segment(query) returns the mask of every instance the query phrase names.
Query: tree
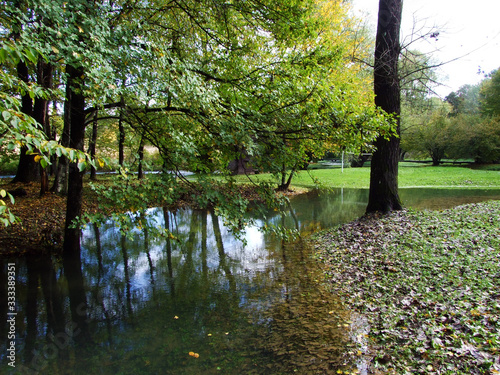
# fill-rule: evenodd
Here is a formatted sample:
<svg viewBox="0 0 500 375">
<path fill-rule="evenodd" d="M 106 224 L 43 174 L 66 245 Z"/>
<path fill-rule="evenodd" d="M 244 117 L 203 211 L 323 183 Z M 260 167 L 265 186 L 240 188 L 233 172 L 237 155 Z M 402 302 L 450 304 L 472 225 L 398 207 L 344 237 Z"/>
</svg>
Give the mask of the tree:
<svg viewBox="0 0 500 375">
<path fill-rule="evenodd" d="M 500 116 L 500 68 L 490 73 L 487 79 L 482 82 L 481 85 L 479 95 L 479 105 L 480 111 L 483 116 Z"/>
<path fill-rule="evenodd" d="M 480 84 L 474 85 L 467 84 L 460 87 L 458 91 L 450 93 L 445 99 L 448 103 L 452 104 L 453 110 L 450 115 L 453 116 L 457 116 L 461 114 L 474 115 L 479 114 L 479 98 L 481 86 Z"/>
<path fill-rule="evenodd" d="M 472 129 L 472 134 L 469 145 L 470 154 L 474 159 L 476 163 L 498 163 L 500 160 L 500 117 L 496 116 L 497 117 L 488 117 L 483 119 L 478 126 Z"/>
<path fill-rule="evenodd" d="M 400 60 L 399 72 L 401 76 L 400 80 L 401 84 L 401 109 L 400 132 L 401 136 L 400 155 L 400 161 L 404 160 L 406 153 L 412 151 L 423 151 L 418 142 L 419 138 L 415 137 L 422 128 L 423 122 L 428 122 L 430 113 L 434 111 L 436 105 L 440 106 L 431 95 L 433 91 L 432 87 L 437 80 L 437 75 L 433 68 L 437 65 L 432 63 L 430 56 L 416 51 L 406 50 Z"/>
<path fill-rule="evenodd" d="M 28 146 L 21 146 L 20 151 L 19 163 L 16 174 L 12 182 L 21 182 L 26 183 L 36 181 L 40 178 L 39 166 L 34 159 L 35 155 L 31 154 L 28 154 Z M 16 63 L 17 76 L 23 83 L 28 84 L 30 83 L 29 64 L 29 60 L 25 59 L 21 59 Z M 21 112 L 28 116 L 33 116 L 33 99 L 27 91 L 21 93 Z M 23 26 L 19 19 L 11 23 L 11 32 L 6 39 L 19 39 Z M 14 11 L 22 14 L 25 10 L 26 4 L 22 1 L 14 1 L 12 7 Z"/>
<path fill-rule="evenodd" d="M 380 134 L 375 143 L 376 150 L 373 154 L 371 165 L 369 200 L 366 213 L 381 211 L 386 212 L 403 209 L 398 192 L 398 175 L 400 120 L 400 82 L 398 74 L 398 63 L 400 51 L 399 37 L 402 12 L 402 0 L 380 0 L 379 9 L 375 53 L 374 85 L 375 99 L 375 104 L 387 113 L 392 116 L 396 125 L 396 135 Z"/>
<path fill-rule="evenodd" d="M 350 60 L 352 49 L 356 48 L 351 42 L 350 29 L 344 26 L 347 22 L 345 9 L 336 2 L 325 2 L 313 12 L 305 8 L 301 15 L 295 14 L 293 6 L 287 22 L 302 24 L 302 28 L 270 28 L 259 16 L 249 25 L 242 27 L 237 12 L 246 12 L 251 3 L 242 3 L 233 9 L 212 9 L 209 5 L 204 8 L 206 15 L 215 12 L 220 16 L 202 18 L 210 32 L 197 30 L 198 20 L 193 24 L 194 11 L 177 10 L 176 22 L 172 24 L 170 15 L 159 17 L 156 26 L 176 30 L 169 34 L 156 34 L 153 48 L 142 52 L 142 61 L 154 61 L 155 70 L 140 68 L 141 76 L 126 85 L 129 90 L 149 92 L 151 96 L 143 98 L 132 93 L 125 95 L 128 117 L 134 117 L 134 126 L 158 149 L 172 169 L 179 165 L 198 171 L 225 170 L 231 160 L 239 159 L 242 153 L 250 156 L 254 169 L 269 171 L 278 175 L 280 188 L 286 189 L 295 171 L 314 153 L 321 154 L 326 147 L 335 150 L 356 145 L 369 145 L 375 136 L 382 119 L 374 111 L 365 78 L 359 72 L 360 68 Z M 283 20 L 280 15 L 276 20 L 278 26 Z M 133 18 L 142 19 L 140 11 Z M 196 9 L 197 5 L 186 3 Z"/>
<path fill-rule="evenodd" d="M 498 117 L 482 117 L 478 115 L 462 114 L 450 118 L 451 125 L 449 129 L 448 137 L 450 140 L 450 144 L 448 148 L 448 154 L 451 158 L 458 159 L 473 159 L 477 163 L 489 163 L 498 161 L 500 158 L 500 122 Z"/>
<path fill-rule="evenodd" d="M 34 160 L 44 169 L 50 164 L 50 156 L 54 154 L 63 155 L 73 161 L 79 161 L 81 166 L 88 159 L 84 153 L 62 147 L 52 140 L 48 140 L 39 123 L 31 116 L 23 112 L 19 94 L 26 94 L 33 97 L 46 95 L 43 88 L 30 85 L 9 71 L 8 66 L 17 66 L 21 60 L 24 64 L 37 62 L 39 58 L 45 58 L 36 49 L 25 46 L 16 41 L 11 43 L 4 43 L 0 49 L 0 85 L 3 89 L 0 93 L 0 150 L 4 149 L 11 151 L 19 147 L 26 147 L 26 155 L 33 155 Z M 0 192 L 0 222 L 8 226 L 17 220 L 7 208 L 3 198 L 8 196 L 14 204 L 13 199 L 3 188 Z"/>
<path fill-rule="evenodd" d="M 408 127 L 402 133 L 402 137 L 401 146 L 408 152 L 417 152 L 431 158 L 434 166 L 440 165 L 441 160 L 450 150 L 452 146 L 452 121 L 449 116 L 451 109 L 451 105 L 440 100 L 439 98 L 433 97 L 428 100 L 429 107 L 427 111 L 413 116 L 405 121 Z"/>
<path fill-rule="evenodd" d="M 307 156 L 328 149 L 369 146 L 381 128 L 387 133 L 388 128 L 379 112 L 374 109 L 372 93 L 368 91 L 366 76 L 352 59 L 351 29 L 345 28 L 346 10 L 340 1 L 318 2 L 310 0 L 253 1 L 222 3 L 218 2 L 183 0 L 174 2 L 154 1 L 148 7 L 124 1 L 97 3 L 85 0 L 53 1 L 49 5 L 27 0 L 33 19 L 44 18 L 40 32 L 32 32 L 35 23 L 21 17 L 24 29 L 21 38 L 25 44 L 36 46 L 48 56 L 56 71 L 62 72 L 64 103 L 65 134 L 72 150 L 83 151 L 85 127 L 93 121 L 115 120 L 131 127 L 138 140 L 143 139 L 159 149 L 166 169 L 177 171 L 184 167 L 207 174 L 226 170 L 229 162 L 246 152 L 260 170 L 266 168 L 281 176 L 285 186 Z M 86 162 L 72 157 L 69 175 L 66 238 L 68 249 L 75 248 L 78 231 L 75 221 L 81 213 L 82 172 Z M 216 181 L 202 185 L 206 194 L 201 200 L 209 205 L 228 204 L 216 188 Z M 167 189 L 164 193 L 166 199 L 175 197 L 178 191 Z M 241 216 L 241 205 L 232 211 Z"/>
<path fill-rule="evenodd" d="M 90 94 L 89 87 L 97 81 L 105 84 L 107 77 L 109 80 L 109 61 L 112 53 L 110 44 L 116 41 L 111 37 L 107 14 L 108 8 L 86 0 L 74 0 L 63 4 L 63 22 L 67 22 L 66 29 L 72 36 L 72 42 L 65 59 L 66 83 L 66 99 L 69 122 L 69 147 L 76 150 L 83 152 L 87 114 L 86 101 L 93 98 L 97 95 L 103 95 L 102 91 L 96 90 Z M 71 253 L 79 248 L 80 230 L 78 221 L 81 216 L 82 207 L 83 178 L 85 166 L 78 160 L 69 163 L 67 204 L 66 211 L 64 242 L 64 253 Z M 95 70 L 95 66 L 99 66 L 100 71 Z"/>
<path fill-rule="evenodd" d="M 500 131 L 498 117 L 500 113 L 500 74 L 496 70 L 480 83 L 475 85 L 464 85 L 456 92 L 452 92 L 445 99 L 452 105 L 453 110 L 450 114 L 449 140 L 450 138 L 449 156 L 453 158 L 472 158 L 477 163 L 484 163 L 497 161 L 499 157 Z"/>
</svg>

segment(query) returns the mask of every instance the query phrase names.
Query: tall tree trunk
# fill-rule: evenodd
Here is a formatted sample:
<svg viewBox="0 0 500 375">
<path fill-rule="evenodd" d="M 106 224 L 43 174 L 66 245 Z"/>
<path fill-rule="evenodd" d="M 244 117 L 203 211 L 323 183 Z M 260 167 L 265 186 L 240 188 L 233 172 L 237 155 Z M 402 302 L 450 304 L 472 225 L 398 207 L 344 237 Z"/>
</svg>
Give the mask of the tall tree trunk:
<svg viewBox="0 0 500 375">
<path fill-rule="evenodd" d="M 52 154 L 51 157 L 51 161 L 50 174 L 51 176 L 55 176 L 57 171 L 58 161 L 58 157 L 56 154 Z M 52 140 L 56 140 L 57 138 L 57 130 L 55 125 L 53 121 L 50 121 L 50 117 L 49 115 L 50 135 L 48 134 L 49 138 Z M 52 110 L 54 115 L 57 116 L 58 109 L 57 104 L 58 106 L 58 102 L 55 100 L 52 101 L 53 110 Z"/>
<path fill-rule="evenodd" d="M 89 152 L 91 159 L 95 161 L 96 151 L 96 147 L 98 131 L 98 111 L 96 110 L 92 128 L 92 135 L 91 139 L 89 143 Z M 91 180 L 96 180 L 96 168 L 92 166 L 91 168 L 90 177 Z"/>
<path fill-rule="evenodd" d="M 287 179 L 286 176 L 287 178 L 286 169 L 285 167 L 282 171 L 281 182 L 277 189 L 279 191 L 288 191 L 289 187 L 291 183 L 292 179 L 296 172 L 296 168 L 295 167 L 290 170 L 290 174 L 289 174 Z"/>
<path fill-rule="evenodd" d="M 50 128 L 48 112 L 49 102 L 46 98 L 38 97 L 35 99 L 33 115 L 34 119 L 40 124 L 45 134 L 48 136 L 50 135 Z M 48 89 L 52 88 L 53 76 L 53 66 L 40 59 L 39 60 L 37 66 L 37 80 L 38 84 L 45 89 Z M 41 179 L 40 196 L 43 196 L 48 190 L 48 171 L 40 165 L 39 166 L 40 175 Z"/>
<path fill-rule="evenodd" d="M 28 155 L 27 152 L 28 151 L 27 147 L 23 146 L 20 151 L 20 155 L 19 162 L 16 174 L 12 182 L 19 182 L 26 183 L 36 181 L 40 178 L 38 163 L 34 161 L 34 155 Z M 29 95 L 27 93 L 21 97 L 21 111 L 28 116 L 33 116 L 33 101 Z M 22 61 L 17 64 L 17 73 L 19 78 L 23 81 L 27 83 L 29 82 L 28 66 Z"/>
<path fill-rule="evenodd" d="M 68 189 L 68 170 L 69 164 L 68 159 L 64 156 L 60 156 L 58 160 L 54 181 L 51 191 L 56 193 L 60 195 L 67 195 Z M 71 88 L 66 84 L 66 96 L 64 104 L 64 119 L 63 132 L 61 138 L 61 145 L 65 147 L 69 147 L 70 142 L 71 128 L 71 115 L 70 106 Z"/>
<path fill-rule="evenodd" d="M 83 151 L 85 131 L 85 99 L 82 92 L 84 71 L 82 67 L 75 67 L 67 65 L 66 70 L 68 77 L 67 83 L 69 98 L 66 98 L 68 102 L 68 108 L 70 112 L 70 138 L 69 147 Z M 78 226 L 72 227 L 76 218 L 81 217 L 83 182 L 83 176 L 84 172 L 79 171 L 77 163 L 71 162 L 69 166 L 67 204 L 63 252 L 70 252 L 74 249 L 80 249 L 80 230 Z"/>
<path fill-rule="evenodd" d="M 119 165 L 123 167 L 124 159 L 124 150 L 125 136 L 125 132 L 123 122 L 123 113 L 122 109 L 120 109 L 119 120 L 118 127 L 119 125 Z"/>
<path fill-rule="evenodd" d="M 398 166 L 400 143 L 400 83 L 398 75 L 398 62 L 400 51 L 399 37 L 402 14 L 402 0 L 380 0 L 376 41 L 374 79 L 375 104 L 389 114 L 394 115 L 397 126 L 397 136 L 391 136 L 388 140 L 381 136 L 375 141 L 376 150 L 373 155 L 371 165 L 369 201 L 366 212 L 388 212 L 403 209 L 398 192 Z"/>
<path fill-rule="evenodd" d="M 138 151 L 139 160 L 138 171 L 138 179 L 142 179 L 143 177 L 143 169 L 144 149 L 144 136 L 141 136 L 141 139 Z"/>
</svg>

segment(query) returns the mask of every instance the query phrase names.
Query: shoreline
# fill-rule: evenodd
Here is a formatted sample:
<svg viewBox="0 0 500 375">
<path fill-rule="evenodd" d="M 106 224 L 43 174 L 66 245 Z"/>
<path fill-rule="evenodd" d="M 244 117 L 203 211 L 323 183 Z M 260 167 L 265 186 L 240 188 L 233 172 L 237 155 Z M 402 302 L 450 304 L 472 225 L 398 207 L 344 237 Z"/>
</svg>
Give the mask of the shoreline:
<svg viewBox="0 0 500 375">
<path fill-rule="evenodd" d="M 43 197 L 39 196 L 40 183 L 36 182 L 26 184 L 22 183 L 6 184 L 0 186 L 6 190 L 13 190 L 21 187 L 28 194 L 15 198 L 15 204 L 7 203 L 12 213 L 21 220 L 7 227 L 0 225 L 0 257 L 16 257 L 28 254 L 59 254 L 62 250 L 67 198 L 48 191 Z M 99 203 L 96 193 L 87 186 L 84 186 L 82 201 L 82 216 L 86 213 L 101 213 L 106 215 L 106 209 Z M 196 207 L 196 202 L 187 194 L 183 194 L 175 203 L 166 205 L 170 209 L 179 209 L 187 207 Z M 240 195 L 250 201 L 259 199 L 252 186 L 241 186 Z M 310 192 L 305 189 L 296 188 L 283 194 L 289 197 Z M 155 198 L 148 206 L 153 207 L 164 206 L 159 202 L 155 205 Z M 135 211 L 130 206 L 128 210 Z"/>
</svg>

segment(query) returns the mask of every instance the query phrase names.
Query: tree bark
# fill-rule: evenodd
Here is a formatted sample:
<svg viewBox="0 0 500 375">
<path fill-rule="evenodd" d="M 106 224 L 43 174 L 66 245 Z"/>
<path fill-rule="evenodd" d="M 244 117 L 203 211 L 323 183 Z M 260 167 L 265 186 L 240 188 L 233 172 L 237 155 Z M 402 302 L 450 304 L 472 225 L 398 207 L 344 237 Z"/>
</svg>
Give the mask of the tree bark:
<svg viewBox="0 0 500 375">
<path fill-rule="evenodd" d="M 96 111 L 95 114 L 94 121 L 93 119 L 92 134 L 91 140 L 89 143 L 89 152 L 91 159 L 95 161 L 96 151 L 96 147 L 98 131 L 98 111 Z M 91 168 L 90 177 L 91 180 L 96 180 L 96 168 L 92 166 Z"/>
<path fill-rule="evenodd" d="M 56 193 L 60 195 L 67 195 L 68 189 L 68 159 L 64 156 L 58 157 L 57 167 L 55 175 L 54 182 L 51 191 Z M 61 145 L 65 147 L 69 147 L 70 141 L 71 123 L 70 114 L 70 105 L 71 89 L 67 84 L 66 89 L 66 96 L 64 104 L 64 121 L 63 132 L 61 138 Z"/>
<path fill-rule="evenodd" d="M 388 212 L 403 209 L 398 192 L 398 166 L 400 143 L 400 82 L 398 74 L 398 63 L 400 51 L 399 37 L 402 14 L 402 0 L 380 0 L 376 41 L 374 79 L 375 104 L 389 114 L 393 115 L 397 125 L 396 129 L 397 135 L 393 135 L 389 139 L 379 136 L 375 142 L 376 150 L 373 154 L 371 165 L 369 200 L 366 212 Z"/>
<path fill-rule="evenodd" d="M 85 99 L 82 92 L 83 84 L 84 71 L 82 67 L 74 67 L 68 64 L 66 71 L 68 75 L 67 89 L 67 96 L 69 93 L 68 104 L 68 108 L 70 112 L 70 136 L 69 147 L 75 149 L 83 151 L 85 131 Z M 71 162 L 69 166 L 67 204 L 64 241 L 63 250 L 66 253 L 80 248 L 80 227 L 72 227 L 76 219 L 81 216 L 83 183 L 83 176 L 84 172 L 79 171 L 77 163 Z"/>
<path fill-rule="evenodd" d="M 48 136 L 50 135 L 50 128 L 48 112 L 49 102 L 46 98 L 38 97 L 35 99 L 33 117 L 41 126 L 45 134 Z M 42 59 L 39 59 L 37 66 L 37 81 L 39 85 L 45 89 L 49 89 L 52 88 L 53 78 L 53 66 Z M 40 178 L 41 182 L 40 191 L 40 196 L 43 196 L 48 190 L 48 171 L 39 164 Z"/>
<path fill-rule="evenodd" d="M 144 149 L 144 136 L 141 136 L 141 139 L 138 151 L 139 160 L 138 169 L 138 179 L 142 179 L 144 174 L 143 169 Z"/>
<path fill-rule="evenodd" d="M 122 167 L 124 163 L 124 151 L 125 135 L 125 131 L 123 123 L 123 113 L 122 109 L 120 109 L 119 122 L 118 124 L 119 128 L 119 165 Z"/>
<path fill-rule="evenodd" d="M 26 183 L 40 180 L 40 176 L 38 163 L 36 163 L 34 159 L 35 155 L 27 155 L 28 148 L 24 146 L 21 147 L 19 162 L 16 175 L 12 181 L 13 183 L 18 182 Z M 29 95 L 26 94 L 21 97 L 21 112 L 29 116 L 33 116 L 33 101 Z M 23 81 L 27 83 L 29 82 L 29 77 L 28 68 L 24 62 L 20 61 L 17 65 L 17 73 L 19 78 Z"/>
</svg>

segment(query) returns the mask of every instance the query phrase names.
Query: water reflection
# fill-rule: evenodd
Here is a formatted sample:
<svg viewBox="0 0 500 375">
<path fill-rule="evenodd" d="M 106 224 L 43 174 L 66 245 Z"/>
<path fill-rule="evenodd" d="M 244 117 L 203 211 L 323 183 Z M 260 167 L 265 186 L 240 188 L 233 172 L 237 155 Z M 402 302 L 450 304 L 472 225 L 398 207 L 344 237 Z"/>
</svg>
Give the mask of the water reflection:
<svg viewBox="0 0 500 375">
<path fill-rule="evenodd" d="M 168 211 L 162 207 L 148 211 L 150 225 L 157 229 L 135 228 L 125 237 L 111 221 L 101 227 L 90 225 L 83 230 L 80 245 L 66 252 L 62 259 L 46 256 L 1 260 L 0 277 L 6 281 L 8 262 L 16 263 L 16 369 L 11 373 L 42 374 L 221 374 L 245 373 L 249 374 L 312 373 L 325 374 L 357 368 L 363 372 L 364 364 L 356 349 L 364 350 L 362 321 L 344 310 L 332 294 L 321 287 L 322 275 L 314 262 L 310 262 L 310 250 L 299 244 L 285 244 L 253 227 L 245 232 L 246 246 L 235 239 L 213 212 L 188 210 Z M 363 214 L 366 204 L 367 190 L 339 190 L 328 194 L 301 196 L 295 198 L 285 215 L 276 214 L 269 218 L 268 224 L 283 224 L 306 233 L 351 220 Z M 443 206 L 464 197 L 435 193 L 427 200 L 417 191 L 402 189 L 402 199 L 414 206 Z M 7 339 L 0 346 L 1 372 L 8 372 Z M 0 313 L 7 317 L 7 286 L 3 282 L 0 291 Z M 467 200 L 487 199 L 486 193 L 477 192 Z M 6 338 L 9 326 L 0 324 L 2 338 Z M 500 193 L 490 192 L 488 197 L 500 199 Z"/>
<path fill-rule="evenodd" d="M 440 210 L 450 208 L 469 203 L 477 203 L 488 200 L 500 200 L 500 190 L 496 189 L 435 189 L 413 188 L 407 188 L 403 189 L 400 189 L 400 194 L 405 206 L 415 209 L 423 209 Z"/>
</svg>

